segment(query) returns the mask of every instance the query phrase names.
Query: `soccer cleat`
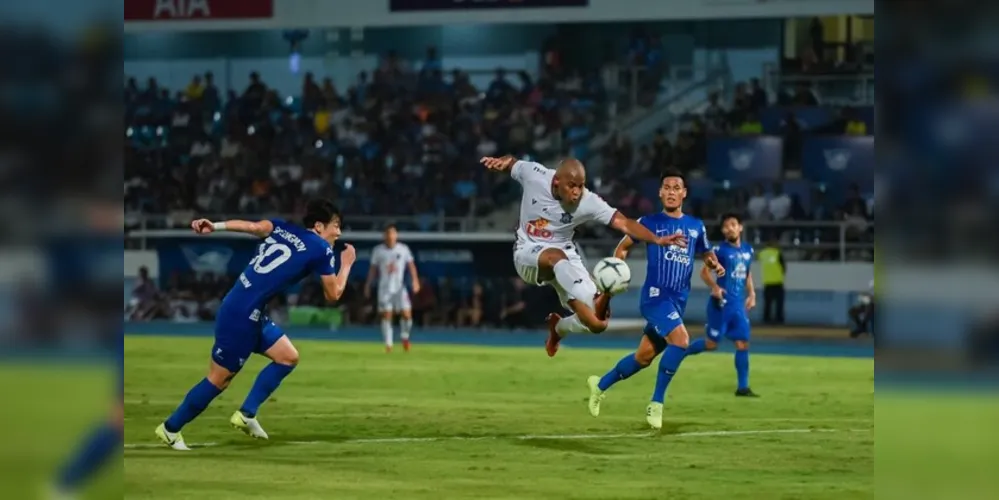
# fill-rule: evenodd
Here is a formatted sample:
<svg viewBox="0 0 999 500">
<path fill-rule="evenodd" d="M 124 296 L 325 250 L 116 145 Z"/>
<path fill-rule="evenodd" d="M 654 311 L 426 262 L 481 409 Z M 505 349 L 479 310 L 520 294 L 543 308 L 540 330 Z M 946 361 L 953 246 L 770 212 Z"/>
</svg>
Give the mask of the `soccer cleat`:
<svg viewBox="0 0 999 500">
<path fill-rule="evenodd" d="M 407 339 L 403 339 L 402 343 L 404 348 L 405 353 L 410 351 L 410 341 Z"/>
<path fill-rule="evenodd" d="M 738 389 L 735 393 L 736 397 L 760 397 L 758 394 L 754 393 L 751 389 L 747 387 L 747 388 Z"/>
<path fill-rule="evenodd" d="M 389 345 L 385 346 L 385 351 L 388 355 L 389 354 L 392 352 L 392 346 L 387 346 Z"/>
<path fill-rule="evenodd" d="M 173 449 L 179 451 L 192 451 L 185 443 L 181 432 L 173 433 L 170 432 L 165 429 L 165 425 L 161 423 L 155 430 L 156 436 L 164 443 Z"/>
<path fill-rule="evenodd" d="M 236 411 L 230 419 L 231 425 L 245 434 L 256 439 L 269 439 L 268 435 L 264 430 L 256 418 L 251 418 L 247 417 L 240 411 Z"/>
<path fill-rule="evenodd" d="M 600 377 L 595 375 L 589 377 L 587 380 L 587 384 L 590 390 L 590 395 L 588 405 L 590 413 L 593 417 L 598 417 L 600 412 L 600 406 L 606 394 L 599 387 Z"/>
<path fill-rule="evenodd" d="M 646 411 L 646 420 L 653 430 L 659 430 L 662 428 L 663 408 L 664 407 L 663 403 L 650 402 Z"/>
<path fill-rule="evenodd" d="M 549 330 L 549 335 L 546 341 L 546 351 L 549 357 L 554 357 L 558 351 L 561 338 L 556 331 L 556 326 L 562 317 L 555 313 L 551 313 L 547 318 L 547 323 Z"/>
</svg>

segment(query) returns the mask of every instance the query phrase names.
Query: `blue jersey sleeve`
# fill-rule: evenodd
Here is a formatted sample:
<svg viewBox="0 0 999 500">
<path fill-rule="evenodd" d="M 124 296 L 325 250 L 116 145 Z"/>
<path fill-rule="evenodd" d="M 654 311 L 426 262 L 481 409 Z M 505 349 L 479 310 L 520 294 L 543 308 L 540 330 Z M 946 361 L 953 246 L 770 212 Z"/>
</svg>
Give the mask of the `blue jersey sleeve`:
<svg viewBox="0 0 999 500">
<path fill-rule="evenodd" d="M 336 275 L 339 269 L 339 251 L 333 246 L 326 246 L 324 252 L 316 257 L 314 268 L 314 273 L 319 276 L 323 276 Z"/>
<path fill-rule="evenodd" d="M 708 239 L 707 234 L 706 228 L 702 221 L 700 222 L 699 229 L 699 236 L 695 244 L 695 255 L 703 254 L 708 252 L 712 250 L 712 247 Z"/>
</svg>

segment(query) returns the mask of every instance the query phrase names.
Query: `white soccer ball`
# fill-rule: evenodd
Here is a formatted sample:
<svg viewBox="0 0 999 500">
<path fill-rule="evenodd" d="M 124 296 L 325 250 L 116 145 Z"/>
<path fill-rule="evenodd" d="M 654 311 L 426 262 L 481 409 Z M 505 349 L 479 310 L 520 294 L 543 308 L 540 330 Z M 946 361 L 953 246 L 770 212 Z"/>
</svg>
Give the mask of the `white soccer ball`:
<svg viewBox="0 0 999 500">
<path fill-rule="evenodd" d="M 600 292 L 614 295 L 619 294 L 627 290 L 630 284 L 631 278 L 631 273 L 628 265 L 624 260 L 614 257 L 608 257 L 600 260 L 594 268 L 593 273 L 594 280 L 597 287 Z"/>
</svg>

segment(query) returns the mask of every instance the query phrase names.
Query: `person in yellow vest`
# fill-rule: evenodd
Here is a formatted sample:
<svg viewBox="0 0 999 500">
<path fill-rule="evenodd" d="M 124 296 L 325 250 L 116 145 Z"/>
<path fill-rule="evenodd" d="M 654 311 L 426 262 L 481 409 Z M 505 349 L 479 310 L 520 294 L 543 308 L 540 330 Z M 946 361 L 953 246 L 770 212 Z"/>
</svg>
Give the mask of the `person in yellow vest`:
<svg viewBox="0 0 999 500">
<path fill-rule="evenodd" d="M 775 239 L 771 239 L 766 246 L 758 254 L 763 281 L 764 311 L 764 324 L 784 324 L 784 314 L 786 262 L 782 253 Z"/>
</svg>

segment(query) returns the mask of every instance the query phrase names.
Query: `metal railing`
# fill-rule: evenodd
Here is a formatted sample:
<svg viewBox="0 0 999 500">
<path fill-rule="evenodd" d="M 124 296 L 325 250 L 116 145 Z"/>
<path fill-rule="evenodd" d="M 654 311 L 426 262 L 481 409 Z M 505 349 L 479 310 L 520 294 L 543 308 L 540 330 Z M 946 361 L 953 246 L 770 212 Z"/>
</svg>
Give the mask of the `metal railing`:
<svg viewBox="0 0 999 500">
<path fill-rule="evenodd" d="M 758 249 L 772 241 L 785 252 L 787 260 L 872 261 L 874 256 L 874 221 L 869 221 L 862 227 L 850 222 L 818 221 L 745 221 L 743 239 Z M 515 227 L 485 227 L 482 219 L 472 218 L 440 217 L 435 219 L 429 229 L 419 230 L 428 221 L 417 217 L 358 216 L 346 218 L 344 240 L 365 241 L 381 239 L 380 230 L 390 223 L 400 228 L 400 239 L 405 241 L 492 242 L 513 242 Z M 133 215 L 131 223 L 126 222 L 125 247 L 129 249 L 147 249 L 151 247 L 149 240 L 185 235 L 191 219 L 166 215 Z M 620 240 L 618 236 L 609 234 L 594 238 L 580 238 L 578 242 L 587 256 L 610 255 Z M 709 220 L 706 224 L 710 240 L 717 242 L 721 236 L 720 222 Z M 222 220 L 239 218 L 254 220 L 262 217 L 243 215 L 198 215 L 213 220 Z M 631 255 L 644 257 L 644 245 L 636 245 Z M 279 218 L 297 220 L 293 215 Z"/>
<path fill-rule="evenodd" d="M 807 83 L 816 94 L 822 104 L 851 106 L 864 105 L 873 105 L 875 98 L 875 76 L 873 72 L 857 74 L 819 74 L 813 75 L 791 74 L 783 74 L 777 65 L 770 63 L 764 65 L 764 88 L 768 90 L 771 95 L 775 96 L 781 91 L 800 83 Z"/>
</svg>

